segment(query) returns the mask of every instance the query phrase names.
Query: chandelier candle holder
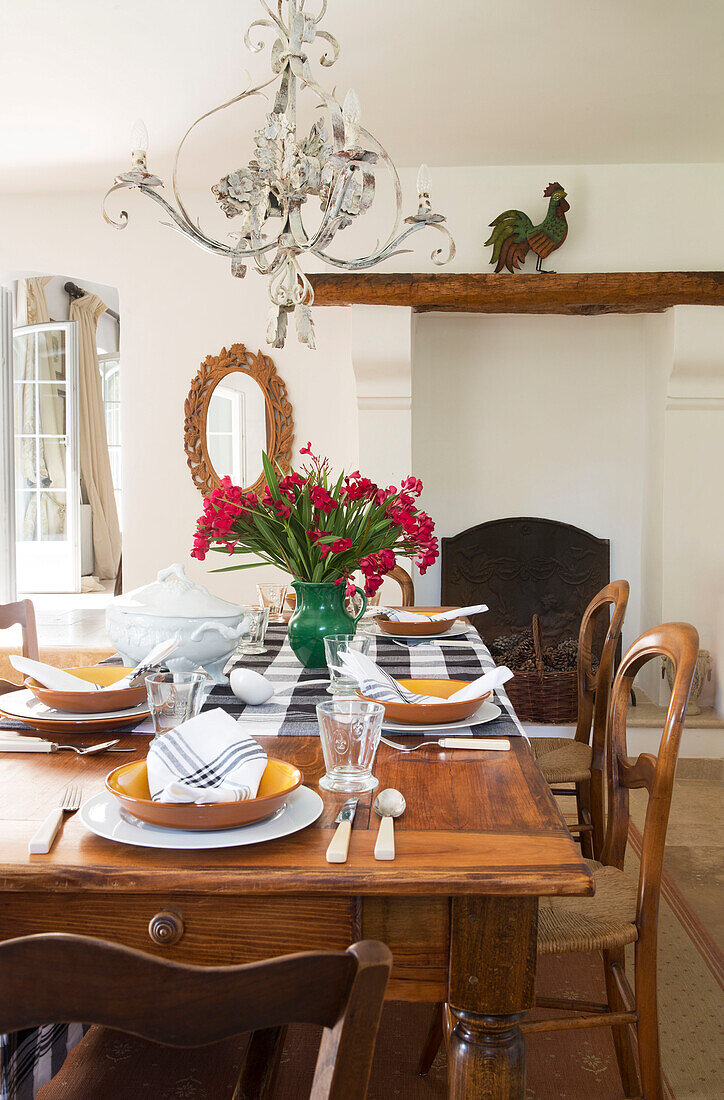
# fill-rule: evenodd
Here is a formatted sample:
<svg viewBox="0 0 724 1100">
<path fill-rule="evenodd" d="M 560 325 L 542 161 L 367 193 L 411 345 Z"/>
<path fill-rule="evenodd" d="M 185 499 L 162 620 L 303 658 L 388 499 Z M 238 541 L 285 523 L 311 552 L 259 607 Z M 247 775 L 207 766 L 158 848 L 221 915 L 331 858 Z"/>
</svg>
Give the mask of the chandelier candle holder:
<svg viewBox="0 0 724 1100">
<path fill-rule="evenodd" d="M 315 346 L 311 308 L 314 298 L 312 285 L 300 265 L 300 257 L 307 253 L 334 267 L 352 271 L 370 268 L 393 256 L 411 251 L 400 246 L 413 234 L 426 227 L 439 231 L 446 240 L 430 254 L 434 264 L 445 264 L 453 258 L 456 248 L 442 215 L 432 212 L 430 170 L 422 164 L 418 178 L 418 212 L 402 221 L 402 191 L 397 169 L 379 141 L 363 127 L 360 100 L 351 88 L 341 104 L 313 78 L 307 50 L 318 39 L 325 43 L 319 64 L 330 68 L 339 57 L 339 44 L 329 32 L 318 28 L 328 6 L 325 0 L 315 16 L 304 10 L 306 0 L 278 0 L 274 7 L 265 0 L 259 0 L 266 16 L 252 22 L 243 40 L 250 51 L 259 52 L 265 47 L 258 34 L 261 30 L 274 32 L 270 55 L 272 76 L 200 116 L 185 132 L 175 154 L 172 179 L 174 204 L 159 192 L 164 182 L 147 169 L 147 129 L 139 120 L 132 129 L 131 169 L 118 175 L 103 200 L 103 217 L 114 228 L 125 229 L 129 214 L 123 209 L 115 220 L 106 210 L 106 199 L 117 190 L 131 187 L 152 198 L 172 220 L 167 224 L 203 249 L 229 259 L 232 276 L 243 278 L 250 261 L 269 281 L 271 308 L 266 340 L 274 347 L 284 347 L 289 313 L 294 313 L 298 338 L 312 350 Z M 262 95 L 272 85 L 278 85 L 273 107 L 254 137 L 254 154 L 246 166 L 230 172 L 210 188 L 227 218 L 235 220 L 235 230 L 226 243 L 207 234 L 187 210 L 178 187 L 179 156 L 192 130 L 207 118 L 243 100 Z M 389 173 L 394 193 L 392 227 L 386 240 L 367 255 L 349 259 L 335 256 L 330 250 L 337 233 L 351 225 L 369 210 L 375 200 L 377 172 Z M 303 91 L 312 93 L 322 114 L 304 134 L 297 125 L 298 94 Z M 318 200 L 320 215 L 313 228 L 303 222 L 310 200 Z"/>
</svg>

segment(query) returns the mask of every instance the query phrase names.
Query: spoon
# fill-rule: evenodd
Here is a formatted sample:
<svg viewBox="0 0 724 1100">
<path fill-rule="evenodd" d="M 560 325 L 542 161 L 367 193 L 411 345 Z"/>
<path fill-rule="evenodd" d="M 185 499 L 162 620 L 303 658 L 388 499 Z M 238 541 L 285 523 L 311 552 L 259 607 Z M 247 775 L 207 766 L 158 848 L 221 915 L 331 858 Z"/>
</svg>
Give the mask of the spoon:
<svg viewBox="0 0 724 1100">
<path fill-rule="evenodd" d="M 374 850 L 375 860 L 394 860 L 395 856 L 394 827 L 394 818 L 401 816 L 406 808 L 406 801 L 403 795 L 395 788 L 388 788 L 380 792 L 374 802 L 374 810 L 381 817 L 381 821 Z"/>
</svg>

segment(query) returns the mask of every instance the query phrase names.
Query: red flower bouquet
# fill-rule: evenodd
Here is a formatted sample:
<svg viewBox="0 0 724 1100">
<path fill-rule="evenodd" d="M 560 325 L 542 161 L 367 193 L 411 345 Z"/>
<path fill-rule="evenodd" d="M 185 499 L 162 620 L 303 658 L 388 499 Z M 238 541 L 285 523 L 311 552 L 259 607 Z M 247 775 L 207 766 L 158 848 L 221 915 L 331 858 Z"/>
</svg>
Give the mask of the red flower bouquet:
<svg viewBox="0 0 724 1100">
<path fill-rule="evenodd" d="M 415 559 L 421 574 L 436 560 L 439 552 L 432 519 L 415 503 L 422 490 L 422 482 L 412 476 L 403 480 L 399 489 L 392 485 L 382 489 L 356 471 L 346 475 L 343 470 L 333 481 L 328 461 L 313 455 L 310 443 L 299 453 L 309 456 L 309 464 L 284 476 L 274 469 L 266 454 L 262 455 L 267 486 L 261 498 L 232 484 L 229 477 L 223 478 L 218 488 L 205 498 L 203 512 L 198 522 L 192 556 L 203 561 L 209 550 L 252 556 L 257 560 L 226 566 L 226 570 L 255 567 L 260 561 L 277 566 L 302 582 L 344 584 L 349 595 L 356 590 L 351 576 L 357 568 L 363 573 L 366 596 L 374 595 L 382 583 L 383 576 L 395 567 L 397 556 Z"/>
</svg>

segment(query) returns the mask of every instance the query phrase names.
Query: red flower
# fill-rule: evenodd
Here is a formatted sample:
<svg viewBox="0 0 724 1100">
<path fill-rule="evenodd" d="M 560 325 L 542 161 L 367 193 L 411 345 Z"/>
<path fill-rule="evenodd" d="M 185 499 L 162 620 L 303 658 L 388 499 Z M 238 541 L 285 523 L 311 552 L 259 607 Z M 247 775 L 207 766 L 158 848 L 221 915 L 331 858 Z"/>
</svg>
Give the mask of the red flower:
<svg viewBox="0 0 724 1100">
<path fill-rule="evenodd" d="M 304 455 L 307 454 L 314 459 L 316 459 L 316 457 L 313 453 L 311 449 L 311 441 L 309 441 L 306 446 L 300 449 L 300 455 Z"/>
<path fill-rule="evenodd" d="M 284 519 L 289 518 L 291 514 L 291 508 L 284 500 L 278 499 L 273 502 L 273 507 L 277 516 Z"/>
<path fill-rule="evenodd" d="M 310 499 L 314 507 L 327 514 L 338 507 L 338 503 L 324 487 L 319 485 L 313 485 L 309 492 Z"/>
<path fill-rule="evenodd" d="M 352 539 L 348 538 L 340 538 L 331 544 L 331 551 L 336 554 L 344 552 L 351 549 L 353 545 Z"/>
</svg>

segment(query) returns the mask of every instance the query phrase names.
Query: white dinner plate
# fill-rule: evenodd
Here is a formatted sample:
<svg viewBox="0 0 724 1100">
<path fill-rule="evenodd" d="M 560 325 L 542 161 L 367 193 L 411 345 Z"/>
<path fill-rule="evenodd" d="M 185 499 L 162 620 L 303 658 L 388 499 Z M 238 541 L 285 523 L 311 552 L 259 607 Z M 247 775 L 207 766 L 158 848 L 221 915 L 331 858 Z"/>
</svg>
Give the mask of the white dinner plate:
<svg viewBox="0 0 724 1100">
<path fill-rule="evenodd" d="M 501 715 L 502 711 L 500 706 L 485 699 L 476 712 L 468 719 L 454 722 L 430 724 L 412 724 L 383 720 L 382 729 L 385 731 L 414 736 L 421 732 L 427 731 L 444 732 L 455 729 L 462 729 L 492 721 Z"/>
<path fill-rule="evenodd" d="M 450 629 L 437 634 L 420 636 L 415 634 L 389 634 L 381 629 L 377 623 L 374 624 L 374 633 L 380 637 L 399 641 L 410 640 L 418 643 L 435 641 L 458 637 L 468 634 L 472 628 L 461 620 L 457 620 Z M 365 630 L 369 629 L 366 623 Z"/>
<path fill-rule="evenodd" d="M 58 721 L 66 724 L 73 723 L 93 722 L 97 725 L 106 719 L 115 718 L 128 718 L 130 723 L 134 717 L 144 717 L 150 714 L 148 703 L 144 702 L 135 707 L 104 712 L 84 713 L 76 713 L 55 710 L 40 701 L 27 689 L 7 693 L 0 696 L 0 710 L 3 714 L 21 719 L 42 719 L 46 721 Z"/>
<path fill-rule="evenodd" d="M 264 821 L 242 827 L 204 832 L 162 828 L 140 821 L 121 811 L 119 801 L 106 791 L 89 798 L 81 807 L 78 816 L 86 829 L 103 838 L 128 845 L 160 849 L 193 850 L 225 848 L 255 844 L 293 834 L 313 824 L 322 813 L 324 804 L 319 794 L 302 785 L 291 793 L 282 812 Z"/>
</svg>

